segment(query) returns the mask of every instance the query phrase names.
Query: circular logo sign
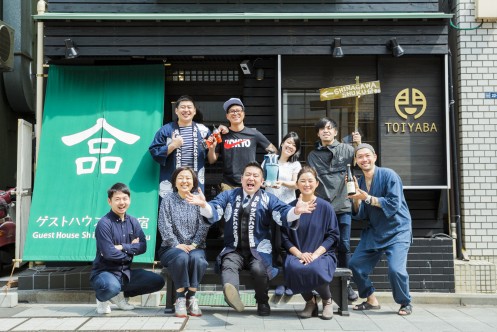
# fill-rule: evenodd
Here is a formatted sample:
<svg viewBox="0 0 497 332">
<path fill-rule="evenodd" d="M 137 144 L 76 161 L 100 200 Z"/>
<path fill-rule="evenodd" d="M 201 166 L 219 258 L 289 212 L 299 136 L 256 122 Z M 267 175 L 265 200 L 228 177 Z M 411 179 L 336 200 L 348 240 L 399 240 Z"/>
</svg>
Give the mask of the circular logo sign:
<svg viewBox="0 0 497 332">
<path fill-rule="evenodd" d="M 423 93 L 419 90 L 415 88 L 411 89 L 407 88 L 400 91 L 397 95 L 395 99 L 395 108 L 398 115 L 404 119 L 406 119 L 410 116 L 414 116 L 414 119 L 417 119 L 422 116 L 426 109 L 427 104 L 426 99 Z"/>
</svg>

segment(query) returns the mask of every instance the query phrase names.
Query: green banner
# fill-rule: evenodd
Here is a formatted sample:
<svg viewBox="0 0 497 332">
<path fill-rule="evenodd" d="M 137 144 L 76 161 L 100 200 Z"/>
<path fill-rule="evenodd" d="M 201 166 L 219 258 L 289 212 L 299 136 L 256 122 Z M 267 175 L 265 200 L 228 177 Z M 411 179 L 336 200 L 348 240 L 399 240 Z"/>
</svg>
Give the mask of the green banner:
<svg viewBox="0 0 497 332">
<path fill-rule="evenodd" d="M 131 205 L 128 213 L 139 220 L 147 238 L 148 249 L 146 253 L 135 258 L 136 262 L 152 262 L 154 257 L 157 223 L 158 194 L 157 189 L 159 168 L 148 152 L 148 147 L 156 131 L 162 124 L 164 101 L 164 67 L 160 65 L 134 66 L 106 66 L 102 67 L 86 66 L 58 66 L 50 65 L 40 147 L 30 216 L 23 261 L 90 261 L 94 259 L 96 248 L 94 232 L 98 220 L 110 210 L 107 200 L 107 189 L 117 182 L 122 182 L 128 185 L 131 191 Z"/>
</svg>

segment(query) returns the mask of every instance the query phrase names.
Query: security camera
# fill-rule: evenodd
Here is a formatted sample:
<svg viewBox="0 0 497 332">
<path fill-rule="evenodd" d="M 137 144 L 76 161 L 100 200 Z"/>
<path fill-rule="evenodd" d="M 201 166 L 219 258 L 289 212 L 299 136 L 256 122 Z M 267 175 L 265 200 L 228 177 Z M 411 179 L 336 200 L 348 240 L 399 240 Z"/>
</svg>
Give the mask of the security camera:
<svg viewBox="0 0 497 332">
<path fill-rule="evenodd" d="M 240 65 L 241 69 L 245 75 L 251 75 L 252 71 L 251 65 L 249 60 L 245 60 L 240 63 Z"/>
</svg>

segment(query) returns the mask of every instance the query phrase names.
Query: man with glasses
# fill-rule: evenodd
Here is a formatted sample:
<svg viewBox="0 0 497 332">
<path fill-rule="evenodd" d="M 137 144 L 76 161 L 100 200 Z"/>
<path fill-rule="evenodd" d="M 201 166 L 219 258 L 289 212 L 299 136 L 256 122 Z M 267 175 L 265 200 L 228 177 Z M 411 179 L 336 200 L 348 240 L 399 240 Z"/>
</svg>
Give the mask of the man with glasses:
<svg viewBox="0 0 497 332">
<path fill-rule="evenodd" d="M 242 186 L 240 180 L 244 166 L 248 163 L 256 160 L 256 151 L 258 146 L 270 152 L 278 151 L 275 147 L 264 135 L 254 128 L 249 128 L 244 125 L 245 109 L 241 100 L 237 98 L 231 98 L 225 102 L 223 106 L 226 113 L 226 117 L 230 123 L 229 129 L 229 133 L 221 135 L 223 140 L 216 149 L 216 160 L 221 154 L 223 162 L 223 177 L 221 185 L 221 190 L 223 191 Z"/>
<path fill-rule="evenodd" d="M 263 171 L 260 165 L 255 161 L 247 164 L 241 171 L 241 178 L 242 187 L 222 192 L 209 202 L 206 201 L 200 190 L 197 195 L 187 194 L 186 199 L 190 204 L 200 206 L 200 213 L 212 223 L 218 222 L 223 216 L 226 220 L 225 226 L 224 247 L 217 259 L 217 267 L 220 268 L 225 301 L 238 312 L 244 311 L 244 305 L 238 292 L 239 284 L 239 272 L 243 269 L 249 270 L 252 276 L 257 304 L 257 315 L 262 316 L 270 315 L 268 288 L 269 280 L 277 275 L 278 270 L 272 266 L 271 223 L 274 222 L 282 227 L 297 227 L 298 219 L 301 213 L 311 213 L 316 207 L 315 201 L 303 202 L 300 198 L 294 208 L 281 201 L 275 196 L 260 189 L 263 181 Z"/>
<path fill-rule="evenodd" d="M 337 123 L 333 120 L 328 118 L 322 118 L 315 125 L 316 132 L 319 139 L 314 150 L 310 152 L 307 158 L 307 163 L 317 171 L 320 184 L 316 190 L 316 195 L 328 201 L 332 204 L 339 222 L 340 240 L 338 251 L 338 267 L 348 268 L 351 255 L 350 246 L 351 218 L 351 200 L 347 197 L 347 193 L 345 179 L 347 164 L 353 164 L 354 158 L 354 148 L 352 145 L 341 143 L 335 139 L 338 133 Z M 352 132 L 352 142 L 357 145 L 361 143 L 361 136 L 359 132 Z M 355 301 L 358 297 L 349 284 L 348 287 L 348 300 Z"/>
</svg>

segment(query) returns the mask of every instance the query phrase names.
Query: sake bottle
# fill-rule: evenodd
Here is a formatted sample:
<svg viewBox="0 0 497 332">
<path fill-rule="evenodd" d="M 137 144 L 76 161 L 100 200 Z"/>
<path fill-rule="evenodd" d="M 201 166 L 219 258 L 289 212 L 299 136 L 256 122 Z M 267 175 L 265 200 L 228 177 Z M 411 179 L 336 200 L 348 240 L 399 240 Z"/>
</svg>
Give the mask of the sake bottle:
<svg viewBox="0 0 497 332">
<path fill-rule="evenodd" d="M 347 184 L 346 182 L 347 187 L 347 191 L 348 195 L 352 195 L 356 194 L 356 191 L 354 179 L 350 164 L 347 164 Z"/>
</svg>

